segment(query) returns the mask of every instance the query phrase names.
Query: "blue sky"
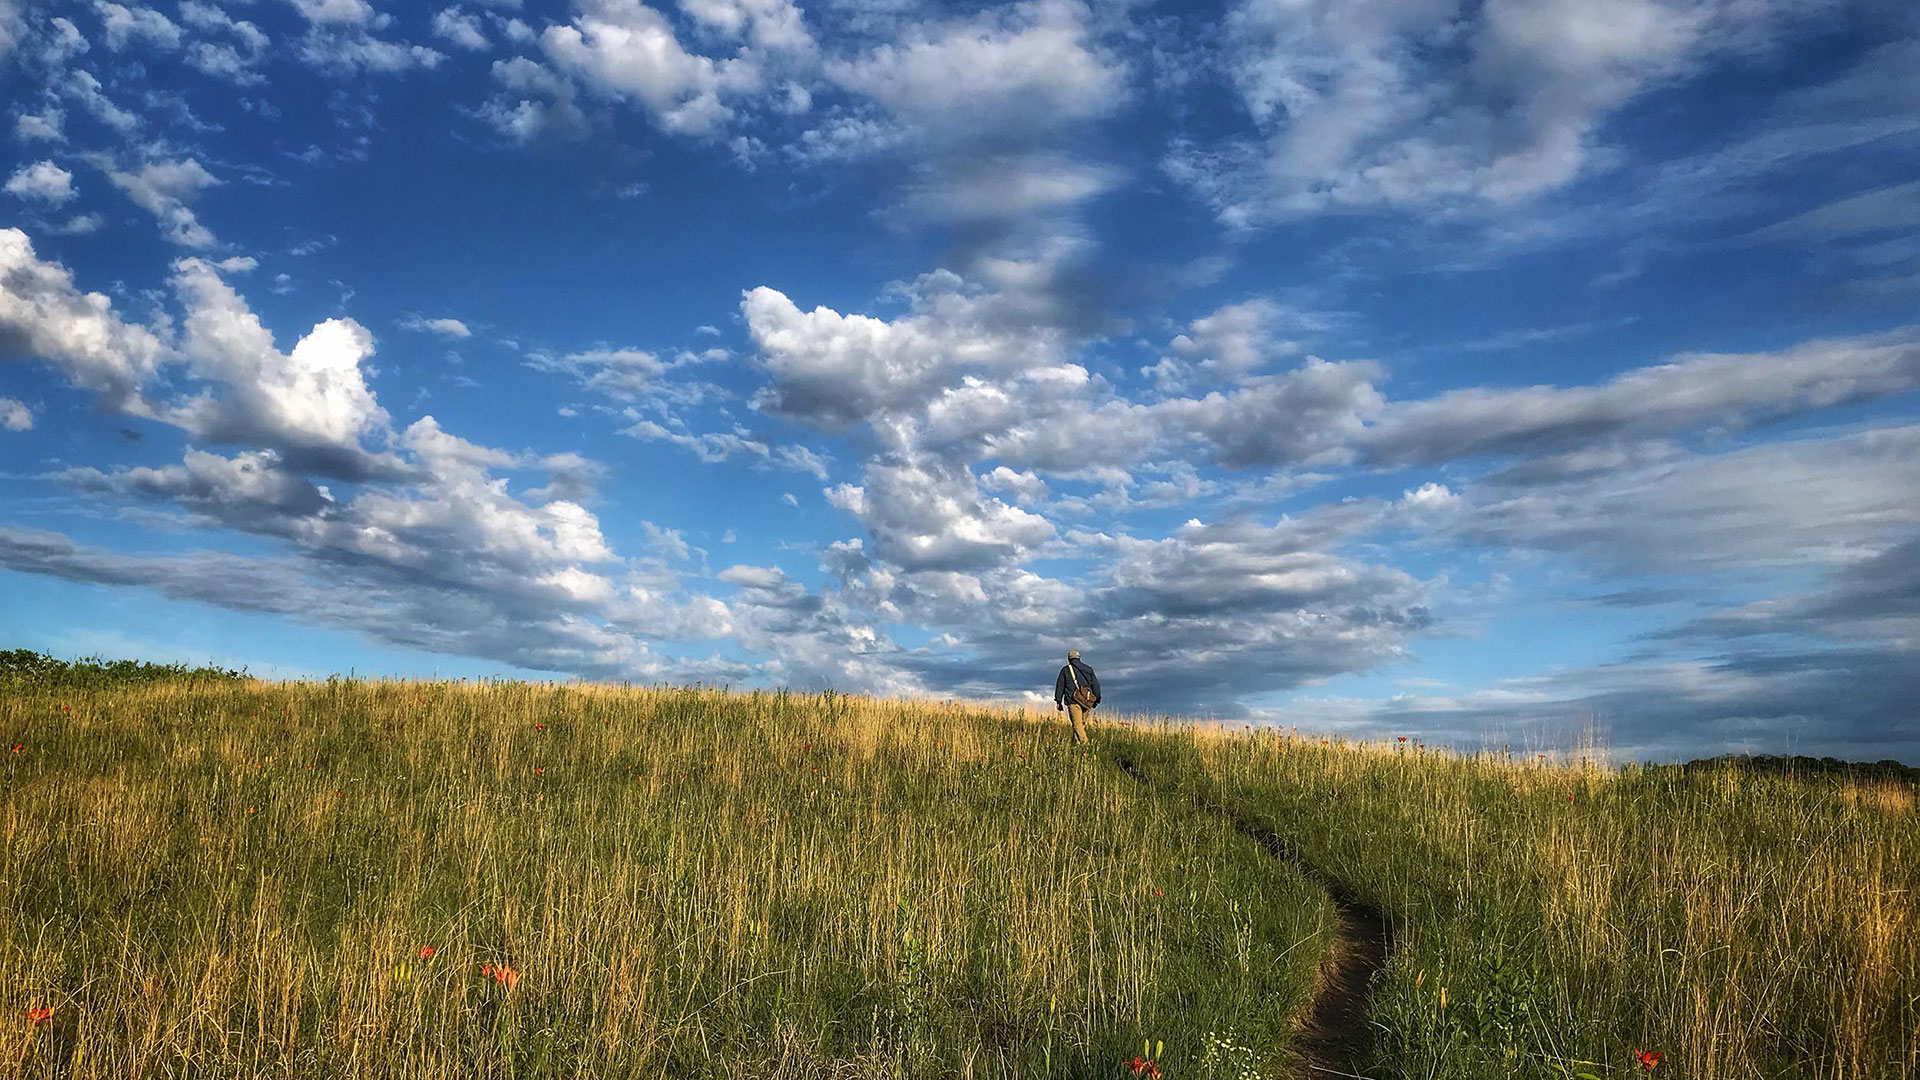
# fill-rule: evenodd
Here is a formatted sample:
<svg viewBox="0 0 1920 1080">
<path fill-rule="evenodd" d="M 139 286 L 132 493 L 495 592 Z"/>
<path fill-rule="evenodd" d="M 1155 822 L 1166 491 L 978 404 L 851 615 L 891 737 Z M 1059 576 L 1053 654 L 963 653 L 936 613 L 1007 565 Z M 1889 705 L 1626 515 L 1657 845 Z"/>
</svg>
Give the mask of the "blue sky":
<svg viewBox="0 0 1920 1080">
<path fill-rule="evenodd" d="M 1671 758 L 1741 749 L 1920 759 L 1920 15 L 1908 3 L 1783 0 L 1244 0 L 1223 4 L 713 0 L 379 6 L 365 0 L 0 4 L 0 360 L 0 639 L 47 651 L 215 661 L 270 674 L 380 673 L 689 681 L 1017 700 L 1046 695 L 1065 649 L 1083 649 L 1119 707 L 1465 744 L 1556 745 L 1594 730 L 1624 757 Z"/>
</svg>

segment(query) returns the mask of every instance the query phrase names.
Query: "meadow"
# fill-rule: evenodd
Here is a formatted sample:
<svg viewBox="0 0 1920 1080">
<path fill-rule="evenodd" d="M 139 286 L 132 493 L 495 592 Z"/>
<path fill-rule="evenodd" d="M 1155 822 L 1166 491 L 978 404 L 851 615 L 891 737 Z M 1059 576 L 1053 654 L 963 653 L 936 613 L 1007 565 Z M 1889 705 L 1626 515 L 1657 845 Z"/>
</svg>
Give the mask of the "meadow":
<svg viewBox="0 0 1920 1080">
<path fill-rule="evenodd" d="M 1608 1077 L 1650 1072 L 1675 1077 L 1882 1080 L 1920 1077 L 1920 822 L 1912 783 L 1772 775 L 1735 768 L 1607 767 L 1593 759 L 1434 752 L 1411 738 L 1366 746 L 1274 733 L 1165 724 L 1156 731 L 1108 738 L 1162 784 L 1285 836 L 1307 861 L 1384 913 L 1397 930 L 1393 955 L 1373 987 L 1372 1020 L 1379 1034 L 1368 1071 L 1381 1077 Z"/>
<path fill-rule="evenodd" d="M 1912 785 L 1470 755 L 1170 722 L 1101 725 L 1092 750 L 1072 748 L 1051 713 L 815 695 L 508 683 L 272 682 L 176 673 L 153 679 L 16 678 L 0 684 L 0 735 L 12 749 L 0 778 L 0 1069 L 17 1076 L 1167 1077 L 1173 1080 L 1306 1075 L 1295 1031 L 1339 922 L 1328 883 L 1384 914 L 1395 946 L 1370 989 L 1366 1077 L 1602 1077 L 1662 1077 L 1920 1078 L 1920 828 Z M 1274 858 L 1246 832 L 1284 836 L 1300 863 Z"/>
<path fill-rule="evenodd" d="M 1171 1074 L 1194 1075 L 1206 1034 L 1250 1048 L 1243 1065 L 1281 1068 L 1292 1014 L 1311 986 L 1328 906 L 1323 895 L 1247 841 L 1150 792 L 1050 731 L 978 709 L 788 694 L 490 684 L 162 682 L 131 686 L 16 682 L 0 702 L 0 729 L 9 741 L 0 829 L 0 1066 L 26 1077 L 241 1076 L 1113 1076 L 1142 1051 Z"/>
</svg>

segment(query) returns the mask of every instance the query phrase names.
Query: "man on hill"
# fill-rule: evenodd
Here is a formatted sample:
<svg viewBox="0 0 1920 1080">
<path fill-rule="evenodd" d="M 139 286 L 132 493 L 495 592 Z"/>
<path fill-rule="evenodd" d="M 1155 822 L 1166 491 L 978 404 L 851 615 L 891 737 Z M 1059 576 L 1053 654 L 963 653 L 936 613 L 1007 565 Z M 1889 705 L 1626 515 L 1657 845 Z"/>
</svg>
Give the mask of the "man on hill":
<svg viewBox="0 0 1920 1080">
<path fill-rule="evenodd" d="M 1092 711 L 1101 701 L 1099 681 L 1093 670 L 1081 661 L 1078 650 L 1069 650 L 1067 663 L 1060 671 L 1056 679 L 1055 695 L 1057 712 L 1064 709 L 1069 717 L 1075 744 L 1086 744 L 1089 740 L 1085 727 Z"/>
</svg>

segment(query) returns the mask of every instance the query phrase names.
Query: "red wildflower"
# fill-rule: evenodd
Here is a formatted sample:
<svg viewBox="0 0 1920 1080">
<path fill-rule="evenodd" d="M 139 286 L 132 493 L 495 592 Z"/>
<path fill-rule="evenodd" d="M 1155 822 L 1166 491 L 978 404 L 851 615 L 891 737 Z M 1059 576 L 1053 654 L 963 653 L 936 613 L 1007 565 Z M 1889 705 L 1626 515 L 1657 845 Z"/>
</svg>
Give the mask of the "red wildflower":
<svg viewBox="0 0 1920 1080">
<path fill-rule="evenodd" d="M 535 774 L 544 774 L 544 767 L 536 767 L 534 770 Z"/>
<path fill-rule="evenodd" d="M 339 798 L 344 796 L 344 791 L 337 789 L 335 789 L 333 793 L 334 797 Z"/>
<path fill-rule="evenodd" d="M 11 753 L 16 754 L 21 754 L 25 752 L 26 748 L 24 743 L 15 743 L 11 748 Z"/>
<path fill-rule="evenodd" d="M 70 706 L 64 705 L 62 707 L 62 712 L 66 714 L 70 714 L 72 710 Z"/>
<path fill-rule="evenodd" d="M 1405 736 L 1397 736 L 1397 741 L 1403 743 L 1409 740 Z"/>
<path fill-rule="evenodd" d="M 510 989 L 516 987 L 520 974 L 512 967 L 505 965 L 496 966 L 489 963 L 483 965 L 481 970 L 484 977 L 491 978 L 498 984 Z"/>
<path fill-rule="evenodd" d="M 1656 1068 L 1663 1059 L 1663 1054 L 1656 1052 L 1635 1050 L 1635 1055 L 1637 1059 L 1644 1068 L 1650 1071 Z"/>
<path fill-rule="evenodd" d="M 250 814 L 257 812 L 257 806 L 250 805 L 246 808 L 246 812 Z"/>
<path fill-rule="evenodd" d="M 436 954 L 437 950 L 435 946 L 427 945 L 420 948 L 418 952 L 419 957 L 423 959 L 430 959 Z"/>
<path fill-rule="evenodd" d="M 1145 1076 L 1157 1080 L 1162 1076 L 1161 1072 L 1154 1061 L 1135 1056 L 1132 1060 L 1122 1063 L 1131 1071 L 1134 1076 Z"/>
<path fill-rule="evenodd" d="M 26 1010 L 26 1018 L 31 1026 L 37 1026 L 50 1018 L 55 1010 L 52 1006 L 39 1006 Z"/>
<path fill-rule="evenodd" d="M 545 723 L 538 723 L 534 725 L 534 730 L 543 732 L 546 728 Z"/>
<path fill-rule="evenodd" d="M 1156 887 L 1153 891 L 1156 897 L 1164 897 L 1164 892 L 1160 889 Z"/>
</svg>

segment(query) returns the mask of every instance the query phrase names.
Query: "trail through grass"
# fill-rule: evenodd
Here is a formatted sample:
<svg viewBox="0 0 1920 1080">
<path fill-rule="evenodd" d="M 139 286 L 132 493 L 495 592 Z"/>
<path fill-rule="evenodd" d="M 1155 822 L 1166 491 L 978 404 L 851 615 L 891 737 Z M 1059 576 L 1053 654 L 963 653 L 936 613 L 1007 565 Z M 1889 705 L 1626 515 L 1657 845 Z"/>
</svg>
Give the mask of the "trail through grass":
<svg viewBox="0 0 1920 1080">
<path fill-rule="evenodd" d="M 0 1066 L 31 1077 L 228 1076 L 1117 1076 L 1148 1041 L 1167 1075 L 1198 1076 L 1207 1038 L 1257 1048 L 1261 1067 L 1277 1067 L 1333 913 L 1319 890 L 1181 802 L 1156 798 L 1051 729 L 975 710 L 820 696 L 494 685 L 323 683 L 164 684 L 116 689 L 13 688 L 0 701 L 0 725 L 23 750 L 8 757 L 0 806 Z M 39 1025 L 18 1019 L 37 1006 L 54 1009 Z"/>
<path fill-rule="evenodd" d="M 1366 746 L 1186 726 L 1117 738 L 1147 772 L 1289 838 L 1307 859 L 1388 915 L 1399 930 L 1396 950 L 1373 991 L 1373 1021 L 1380 1033 L 1367 1073 L 1395 1077 L 1620 1077 L 1648 1073 L 1640 1054 L 1659 1055 L 1654 1074 L 1674 1077 L 1910 1080 L 1920 1076 L 1920 825 L 1911 785 L 1659 768 L 1610 769 L 1588 764 L 1430 753 L 1413 743 Z"/>
</svg>

